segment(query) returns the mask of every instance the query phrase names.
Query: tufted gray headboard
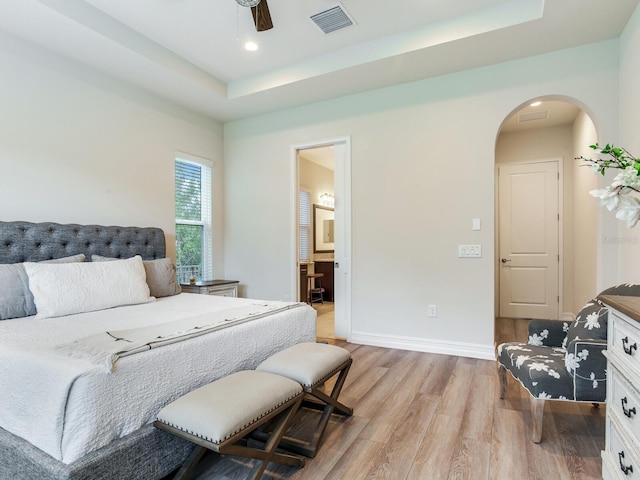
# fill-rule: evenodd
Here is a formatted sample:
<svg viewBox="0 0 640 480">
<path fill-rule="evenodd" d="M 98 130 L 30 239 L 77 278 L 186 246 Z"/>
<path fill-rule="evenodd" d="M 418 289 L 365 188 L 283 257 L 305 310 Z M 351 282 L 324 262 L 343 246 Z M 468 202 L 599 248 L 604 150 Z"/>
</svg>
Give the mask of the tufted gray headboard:
<svg viewBox="0 0 640 480">
<path fill-rule="evenodd" d="M 128 227 L 89 225 L 61 224 L 48 222 L 34 223 L 19 221 L 11 222 L 0 222 L 0 264 L 17 263 L 28 261 L 39 261 L 59 258 L 81 253 L 85 255 L 87 261 L 91 261 L 91 254 L 120 258 L 127 258 L 139 255 L 146 261 L 165 257 L 165 237 L 162 229 L 153 227 Z"/>
</svg>

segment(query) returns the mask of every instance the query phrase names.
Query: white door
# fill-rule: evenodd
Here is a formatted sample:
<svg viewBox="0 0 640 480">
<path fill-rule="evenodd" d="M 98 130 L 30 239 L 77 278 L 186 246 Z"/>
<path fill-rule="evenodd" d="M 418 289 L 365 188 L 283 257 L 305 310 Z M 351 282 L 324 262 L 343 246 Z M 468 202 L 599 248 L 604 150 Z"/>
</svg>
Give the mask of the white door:
<svg viewBox="0 0 640 480">
<path fill-rule="evenodd" d="M 334 289 L 335 301 L 334 305 L 335 323 L 335 333 L 336 337 L 350 340 L 351 335 L 350 328 L 350 313 L 351 297 L 350 283 L 351 219 L 350 164 L 350 144 L 348 138 L 334 143 L 334 185 L 335 197 L 334 220 Z"/>
<path fill-rule="evenodd" d="M 500 165 L 498 170 L 499 234 L 499 271 L 500 317 L 553 319 L 559 317 L 559 193 L 558 163 L 554 161 L 536 163 Z"/>
</svg>

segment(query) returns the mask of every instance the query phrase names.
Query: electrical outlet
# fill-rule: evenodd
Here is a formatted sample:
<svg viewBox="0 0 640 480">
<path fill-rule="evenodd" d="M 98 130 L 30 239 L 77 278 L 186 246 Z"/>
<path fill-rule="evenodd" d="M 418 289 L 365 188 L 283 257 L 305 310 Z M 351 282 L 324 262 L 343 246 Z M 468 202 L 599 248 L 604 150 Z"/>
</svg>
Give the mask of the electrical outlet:
<svg viewBox="0 0 640 480">
<path fill-rule="evenodd" d="M 437 306 L 435 305 L 428 305 L 428 317 L 433 318 L 437 317 Z"/>
<path fill-rule="evenodd" d="M 481 245 L 458 245 L 458 258 L 478 258 L 482 257 L 481 250 Z"/>
</svg>

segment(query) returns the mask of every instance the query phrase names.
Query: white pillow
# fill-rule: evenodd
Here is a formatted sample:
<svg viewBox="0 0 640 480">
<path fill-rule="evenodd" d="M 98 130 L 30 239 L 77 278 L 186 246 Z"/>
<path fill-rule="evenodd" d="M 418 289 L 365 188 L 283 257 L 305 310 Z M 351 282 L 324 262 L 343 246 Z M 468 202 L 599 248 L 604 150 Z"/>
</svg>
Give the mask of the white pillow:
<svg viewBox="0 0 640 480">
<path fill-rule="evenodd" d="M 28 278 L 23 263 L 16 263 L 14 264 L 6 264 L 0 265 L 0 320 L 32 316 L 37 313 L 32 294 L 28 287 Z M 62 258 L 42 261 L 44 263 L 59 263 L 82 262 L 86 259 L 84 254 L 80 254 Z"/>
<path fill-rule="evenodd" d="M 180 285 L 177 281 L 176 266 L 170 258 L 163 258 L 154 260 L 143 260 L 143 264 L 145 268 L 146 276 L 146 281 L 150 289 L 150 294 L 157 298 L 175 295 L 182 292 Z M 118 258 L 100 256 L 95 254 L 91 256 L 91 261 L 95 262 L 108 261 L 118 261 Z"/>
<path fill-rule="evenodd" d="M 126 260 L 115 262 L 47 264 L 27 262 L 23 263 L 29 278 L 29 288 L 33 295 L 37 311 L 36 318 L 47 318 L 105 309 L 114 307 L 148 302 L 155 299 L 151 296 L 146 280 L 145 269 L 140 255 Z"/>
</svg>

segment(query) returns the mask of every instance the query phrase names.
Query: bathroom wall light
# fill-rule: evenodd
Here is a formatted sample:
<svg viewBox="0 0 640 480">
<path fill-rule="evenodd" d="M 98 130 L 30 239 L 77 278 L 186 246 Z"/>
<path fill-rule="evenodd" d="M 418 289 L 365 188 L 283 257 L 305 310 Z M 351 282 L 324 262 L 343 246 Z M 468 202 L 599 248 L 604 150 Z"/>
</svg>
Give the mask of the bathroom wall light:
<svg viewBox="0 0 640 480">
<path fill-rule="evenodd" d="M 323 193 L 320 197 L 320 203 L 321 205 L 333 208 L 335 204 L 335 200 L 333 195 L 327 193 Z"/>
</svg>

